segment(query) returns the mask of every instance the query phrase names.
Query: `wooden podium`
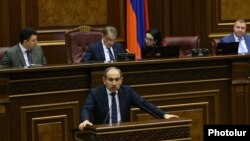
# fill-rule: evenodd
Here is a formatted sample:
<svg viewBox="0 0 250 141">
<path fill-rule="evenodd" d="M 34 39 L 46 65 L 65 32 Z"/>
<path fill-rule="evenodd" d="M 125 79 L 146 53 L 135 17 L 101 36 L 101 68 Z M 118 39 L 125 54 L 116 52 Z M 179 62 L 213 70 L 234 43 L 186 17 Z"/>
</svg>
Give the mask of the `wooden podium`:
<svg viewBox="0 0 250 141">
<path fill-rule="evenodd" d="M 191 119 L 185 119 L 180 118 L 176 119 L 171 119 L 167 120 L 165 119 L 145 121 L 131 122 L 109 125 L 110 124 L 105 124 L 93 126 L 86 127 L 85 126 L 84 131 L 74 131 L 74 139 L 78 141 L 152 141 L 169 140 L 173 141 L 176 140 L 189 141 L 191 140 L 190 133 Z"/>
</svg>

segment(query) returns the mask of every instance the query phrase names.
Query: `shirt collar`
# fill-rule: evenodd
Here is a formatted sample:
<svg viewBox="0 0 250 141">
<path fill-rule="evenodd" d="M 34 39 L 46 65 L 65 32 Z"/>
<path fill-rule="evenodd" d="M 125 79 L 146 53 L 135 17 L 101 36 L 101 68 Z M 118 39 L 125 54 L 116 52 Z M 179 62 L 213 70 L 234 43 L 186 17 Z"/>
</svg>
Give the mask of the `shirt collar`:
<svg viewBox="0 0 250 141">
<path fill-rule="evenodd" d="M 27 50 L 27 49 L 23 47 L 21 43 L 19 43 L 20 49 L 21 47 L 22 52 L 26 52 Z"/>
<path fill-rule="evenodd" d="M 234 37 L 235 41 L 239 41 L 239 38 L 241 37 L 237 37 L 234 33 Z M 244 40 L 244 36 L 243 37 L 242 35 L 241 40 Z"/>
<path fill-rule="evenodd" d="M 106 87 L 107 94 L 110 95 L 112 92 Z M 118 92 L 119 91 L 114 92 L 117 94 Z"/>
</svg>

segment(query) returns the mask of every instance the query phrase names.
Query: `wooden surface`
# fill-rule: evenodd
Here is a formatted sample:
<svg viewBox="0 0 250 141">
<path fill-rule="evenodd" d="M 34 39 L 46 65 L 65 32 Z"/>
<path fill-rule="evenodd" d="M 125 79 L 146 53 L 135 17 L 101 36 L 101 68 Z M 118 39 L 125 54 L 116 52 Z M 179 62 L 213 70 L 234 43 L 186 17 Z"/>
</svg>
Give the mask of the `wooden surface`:
<svg viewBox="0 0 250 141">
<path fill-rule="evenodd" d="M 93 127 L 92 126 L 88 127 L 85 128 L 84 131 L 78 131 L 74 132 L 74 136 L 75 140 L 82 141 L 135 141 L 139 141 L 172 140 L 177 140 L 190 141 L 191 139 L 190 135 L 191 133 L 190 129 L 192 120 L 187 119 L 183 119 L 179 118 L 181 119 L 174 119 L 164 120 L 166 119 L 158 120 L 141 121 L 133 122 L 129 122 L 117 124 L 110 125 L 110 124 L 97 125 Z"/>
<path fill-rule="evenodd" d="M 183 118 L 192 119 L 191 132 L 192 140 L 199 141 L 203 141 L 203 124 L 250 124 L 249 107 L 249 61 L 250 55 L 232 55 L 230 56 L 214 56 L 191 58 L 152 60 L 109 63 L 97 63 L 77 64 L 50 66 L 24 69 L 24 68 L 0 69 L 0 103 L 1 107 L 0 120 L 1 141 L 52 141 L 56 140 L 65 141 L 69 141 L 73 140 L 70 129 L 78 127 L 79 122 L 79 111 L 88 93 L 89 89 L 97 85 L 102 84 L 102 72 L 109 66 L 115 66 L 120 68 L 123 72 L 124 80 L 124 84 L 129 84 L 142 96 L 146 99 L 169 113 L 176 114 Z M 131 111 L 132 121 L 144 121 L 154 119 L 153 117 L 142 111 L 137 108 L 133 107 Z"/>
</svg>

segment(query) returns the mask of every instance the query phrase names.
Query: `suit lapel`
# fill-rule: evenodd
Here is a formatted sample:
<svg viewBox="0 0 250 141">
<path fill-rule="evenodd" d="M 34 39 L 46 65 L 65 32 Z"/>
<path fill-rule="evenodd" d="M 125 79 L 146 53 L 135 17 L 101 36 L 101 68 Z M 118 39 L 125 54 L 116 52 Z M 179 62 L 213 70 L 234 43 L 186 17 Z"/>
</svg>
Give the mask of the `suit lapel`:
<svg viewBox="0 0 250 141">
<path fill-rule="evenodd" d="M 123 111 L 124 107 L 123 109 L 125 100 L 122 100 L 122 99 L 124 95 L 122 90 L 120 90 L 122 89 L 118 90 L 118 96 L 119 104 L 119 108 L 121 119 L 121 121 L 123 121 L 124 113 L 124 109 Z"/>
<path fill-rule="evenodd" d="M 35 64 L 40 63 L 35 61 L 35 57 L 39 56 L 36 54 L 35 47 L 31 49 L 31 63 Z"/>
<path fill-rule="evenodd" d="M 250 40 L 249 36 L 245 35 L 244 36 L 245 42 L 248 50 L 248 54 L 250 51 Z"/>
<path fill-rule="evenodd" d="M 105 111 L 105 113 L 107 113 L 108 115 L 109 111 L 109 107 L 110 109 L 108 102 L 108 98 L 106 88 L 107 87 L 103 86 L 102 85 L 100 95 L 102 96 L 100 96 L 103 106 L 103 107 Z"/>
<path fill-rule="evenodd" d="M 16 50 L 17 55 L 19 58 L 23 66 L 27 66 L 26 65 L 22 51 L 19 45 L 17 47 L 17 52 Z"/>
<path fill-rule="evenodd" d="M 234 35 L 231 35 L 230 37 L 230 41 L 228 42 L 235 42 L 235 40 Z"/>
<path fill-rule="evenodd" d="M 98 52 L 100 53 L 100 57 L 104 60 L 105 60 L 104 50 L 103 47 L 102 42 L 99 42 L 100 45 L 98 45 L 99 49 L 98 47 Z"/>
<path fill-rule="evenodd" d="M 117 58 L 117 54 L 118 56 L 116 45 L 114 43 L 113 47 L 114 57 Z"/>
</svg>

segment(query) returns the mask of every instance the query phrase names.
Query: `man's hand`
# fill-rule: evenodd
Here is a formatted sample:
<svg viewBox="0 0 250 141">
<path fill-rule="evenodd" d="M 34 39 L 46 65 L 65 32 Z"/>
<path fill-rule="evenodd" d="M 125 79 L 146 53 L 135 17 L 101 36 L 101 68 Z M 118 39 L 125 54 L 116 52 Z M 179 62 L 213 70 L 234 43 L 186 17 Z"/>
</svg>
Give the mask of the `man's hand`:
<svg viewBox="0 0 250 141">
<path fill-rule="evenodd" d="M 177 118 L 179 118 L 179 116 L 170 114 L 164 114 L 164 119 Z"/>
<path fill-rule="evenodd" d="M 88 125 L 92 126 L 93 124 L 90 122 L 88 121 L 90 120 L 87 120 L 83 121 L 83 122 L 79 124 L 79 129 L 83 131 L 84 127 L 86 127 Z"/>
</svg>

